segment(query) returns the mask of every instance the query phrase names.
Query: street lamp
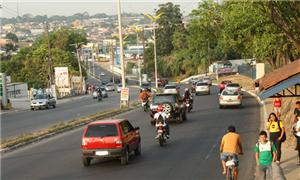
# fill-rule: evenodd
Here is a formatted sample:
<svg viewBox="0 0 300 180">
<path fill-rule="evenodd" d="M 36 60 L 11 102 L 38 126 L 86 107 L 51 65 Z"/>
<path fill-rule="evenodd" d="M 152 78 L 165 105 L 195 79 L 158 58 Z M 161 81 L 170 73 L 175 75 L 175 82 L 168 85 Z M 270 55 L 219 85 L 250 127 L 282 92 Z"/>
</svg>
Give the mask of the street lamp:
<svg viewBox="0 0 300 180">
<path fill-rule="evenodd" d="M 138 70 L 139 82 L 140 87 L 141 85 L 141 80 L 142 82 L 141 77 L 141 65 L 139 55 L 138 38 L 139 39 L 138 33 L 143 31 L 143 27 L 141 28 L 140 28 L 137 26 L 132 26 L 131 29 L 136 32 L 137 38 L 137 44 L 136 42 L 138 51 L 137 55 L 138 54 L 137 58 L 138 57 Z"/>
<path fill-rule="evenodd" d="M 156 35 L 155 31 L 156 27 L 156 21 L 160 18 L 163 13 L 159 13 L 158 15 L 154 16 L 155 15 L 145 14 L 146 18 L 147 17 L 151 20 L 153 28 L 154 42 L 154 56 L 155 72 L 155 87 L 158 88 L 158 84 L 157 69 L 157 61 L 156 46 Z"/>
</svg>

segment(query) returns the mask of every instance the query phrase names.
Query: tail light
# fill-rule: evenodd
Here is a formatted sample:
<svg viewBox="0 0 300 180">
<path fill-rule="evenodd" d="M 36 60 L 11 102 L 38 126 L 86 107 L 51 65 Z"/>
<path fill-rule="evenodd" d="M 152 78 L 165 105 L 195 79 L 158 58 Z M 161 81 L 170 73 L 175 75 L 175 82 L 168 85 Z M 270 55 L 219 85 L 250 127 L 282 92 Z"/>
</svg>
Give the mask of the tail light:
<svg viewBox="0 0 300 180">
<path fill-rule="evenodd" d="M 122 140 L 118 139 L 114 142 L 118 145 L 122 145 L 123 144 Z"/>
<path fill-rule="evenodd" d="M 236 97 L 240 100 L 241 98 L 241 96 Z"/>
<path fill-rule="evenodd" d="M 88 139 L 87 138 L 83 138 L 82 141 L 82 146 L 86 146 L 88 142 Z"/>
</svg>

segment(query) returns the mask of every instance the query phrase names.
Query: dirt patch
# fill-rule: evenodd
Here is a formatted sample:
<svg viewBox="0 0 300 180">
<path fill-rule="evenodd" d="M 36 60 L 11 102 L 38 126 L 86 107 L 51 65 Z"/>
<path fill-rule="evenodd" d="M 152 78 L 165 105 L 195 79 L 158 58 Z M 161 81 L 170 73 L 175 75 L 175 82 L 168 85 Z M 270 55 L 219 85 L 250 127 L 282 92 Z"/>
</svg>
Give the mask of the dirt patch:
<svg viewBox="0 0 300 180">
<path fill-rule="evenodd" d="M 238 75 L 232 75 L 220 77 L 219 80 L 215 81 L 215 82 L 219 84 L 220 82 L 225 80 L 229 80 L 233 82 L 239 83 L 242 87 L 243 89 L 248 90 L 253 90 L 255 89 L 254 82 L 252 79 L 246 76 L 241 75 L 237 74 Z"/>
</svg>

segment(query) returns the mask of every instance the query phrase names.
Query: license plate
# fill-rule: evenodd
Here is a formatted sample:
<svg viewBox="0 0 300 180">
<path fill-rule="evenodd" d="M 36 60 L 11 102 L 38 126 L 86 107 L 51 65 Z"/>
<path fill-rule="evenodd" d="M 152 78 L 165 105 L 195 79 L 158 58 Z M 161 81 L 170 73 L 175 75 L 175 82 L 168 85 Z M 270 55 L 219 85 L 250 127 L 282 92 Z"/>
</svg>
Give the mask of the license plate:
<svg viewBox="0 0 300 180">
<path fill-rule="evenodd" d="M 234 100 L 230 99 L 228 101 L 230 102 Z"/>
<path fill-rule="evenodd" d="M 158 130 L 158 133 L 163 133 L 163 130 Z"/>
<path fill-rule="evenodd" d="M 103 156 L 108 155 L 108 151 L 96 151 L 96 153 L 95 154 L 99 156 Z"/>
</svg>

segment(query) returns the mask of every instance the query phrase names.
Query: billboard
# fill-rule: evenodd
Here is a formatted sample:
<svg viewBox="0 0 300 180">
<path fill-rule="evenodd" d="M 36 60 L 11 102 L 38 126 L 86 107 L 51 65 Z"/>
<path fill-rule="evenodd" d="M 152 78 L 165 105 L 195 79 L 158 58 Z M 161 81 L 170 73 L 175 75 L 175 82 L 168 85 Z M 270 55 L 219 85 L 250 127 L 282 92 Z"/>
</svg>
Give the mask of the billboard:
<svg viewBox="0 0 300 180">
<path fill-rule="evenodd" d="M 62 92 L 65 93 L 69 93 L 70 91 L 70 85 L 69 80 L 68 67 L 56 67 L 54 68 L 55 70 L 55 84 L 58 88 L 58 90 L 61 94 Z"/>
</svg>

